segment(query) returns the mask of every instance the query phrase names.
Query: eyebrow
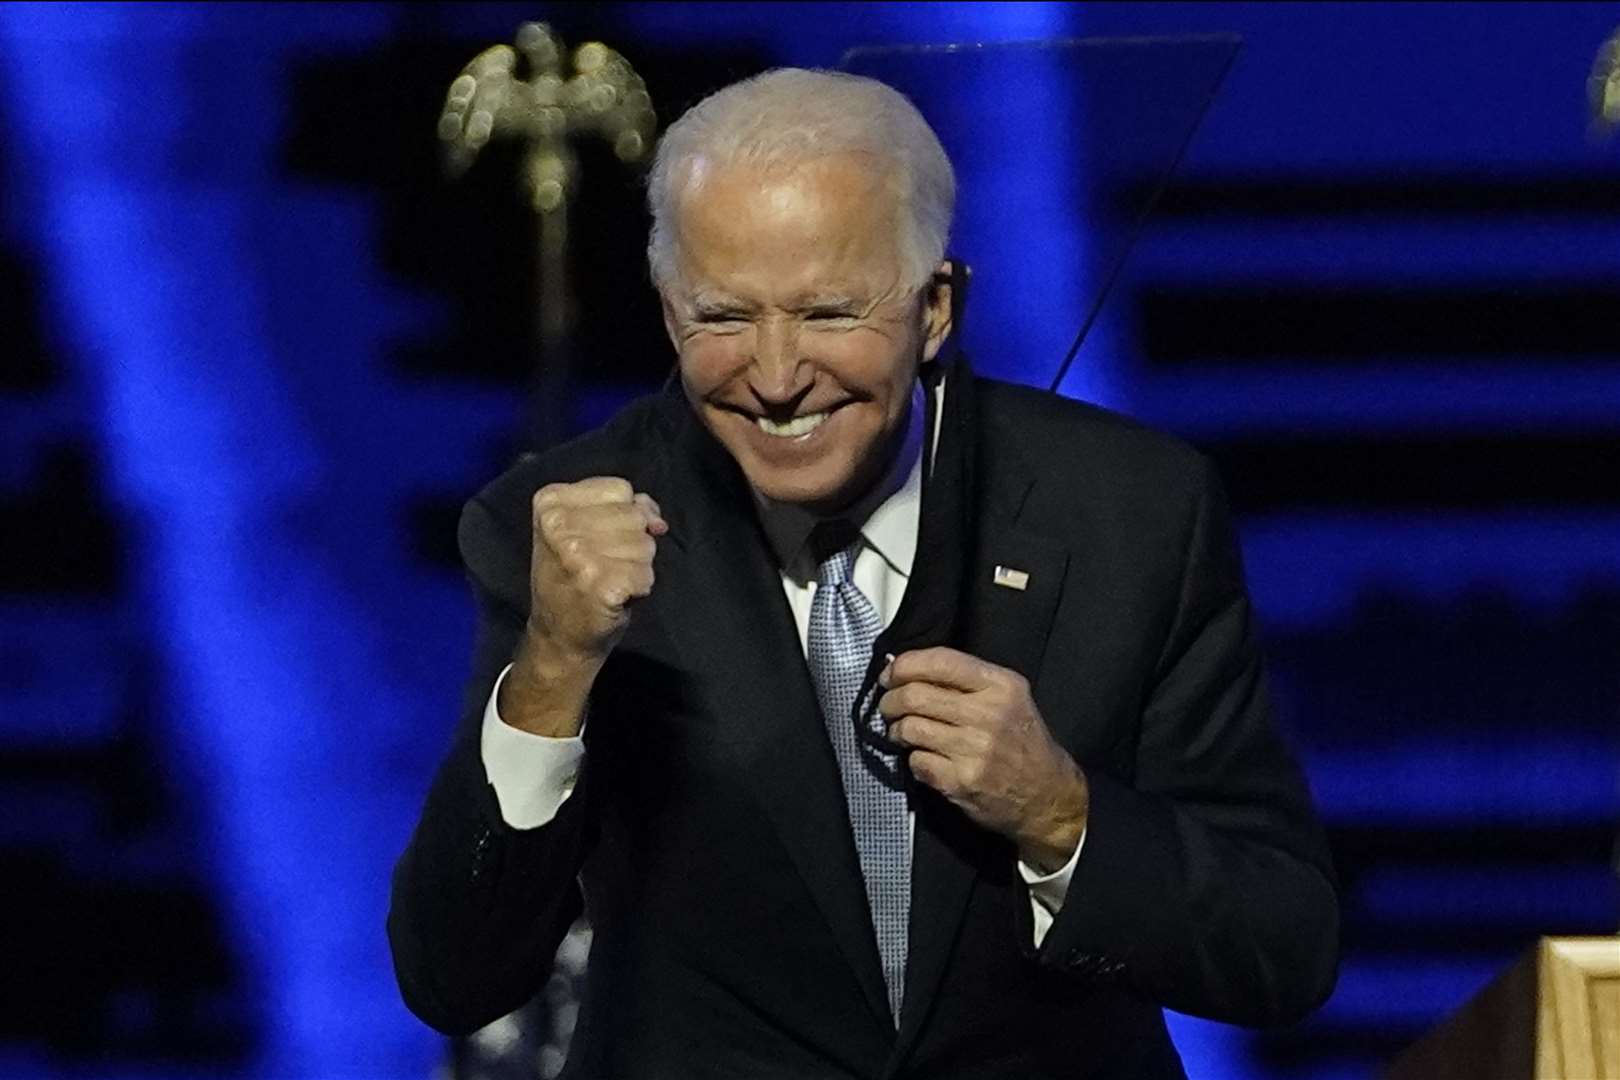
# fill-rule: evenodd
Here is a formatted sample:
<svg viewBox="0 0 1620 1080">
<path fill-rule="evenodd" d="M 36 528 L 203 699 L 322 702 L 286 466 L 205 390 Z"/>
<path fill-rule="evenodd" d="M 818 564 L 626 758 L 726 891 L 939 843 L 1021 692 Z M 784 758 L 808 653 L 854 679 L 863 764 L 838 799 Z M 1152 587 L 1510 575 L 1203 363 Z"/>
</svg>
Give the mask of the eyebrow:
<svg viewBox="0 0 1620 1080">
<path fill-rule="evenodd" d="M 846 312 L 858 316 L 866 315 L 877 303 L 841 293 L 807 294 L 792 297 L 785 306 L 791 312 L 827 311 Z M 701 292 L 690 298 L 688 302 L 692 314 L 699 317 L 721 315 L 752 314 L 758 310 L 758 305 L 728 294 L 716 292 Z"/>
<path fill-rule="evenodd" d="M 795 298 L 789 309 L 797 312 L 826 311 L 845 313 L 859 317 L 864 317 L 876 306 L 876 302 L 845 294 L 813 294 Z"/>
<path fill-rule="evenodd" d="M 693 296 L 689 301 L 692 311 L 699 315 L 711 314 L 748 313 L 754 311 L 754 306 L 738 298 L 726 294 L 707 292 Z"/>
</svg>

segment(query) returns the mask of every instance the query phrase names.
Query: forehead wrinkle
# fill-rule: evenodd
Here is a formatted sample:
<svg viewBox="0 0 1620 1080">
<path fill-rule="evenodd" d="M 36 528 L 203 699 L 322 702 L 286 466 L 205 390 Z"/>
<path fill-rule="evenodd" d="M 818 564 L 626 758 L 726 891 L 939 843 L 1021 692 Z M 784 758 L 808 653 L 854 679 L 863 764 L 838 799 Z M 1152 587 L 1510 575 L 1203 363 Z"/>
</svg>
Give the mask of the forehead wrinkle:
<svg viewBox="0 0 1620 1080">
<path fill-rule="evenodd" d="M 887 250 L 875 233 L 891 230 L 898 207 L 872 204 L 871 197 L 882 178 L 850 172 L 847 159 L 832 163 L 831 173 L 817 167 L 809 177 L 744 166 L 721 168 L 700 159 L 686 175 L 674 221 L 676 265 L 675 283 L 691 297 L 752 301 L 756 306 L 791 307 L 811 300 L 857 304 L 867 313 L 894 293 L 900 276 L 898 244 Z"/>
<path fill-rule="evenodd" d="M 861 305 L 866 302 L 865 298 L 845 288 L 823 288 L 811 286 L 789 296 L 786 302 L 793 307 Z"/>
<path fill-rule="evenodd" d="M 749 306 L 748 302 L 728 290 L 710 285 L 704 284 L 698 286 L 691 292 L 690 299 L 693 304 L 701 306 L 735 306 L 740 307 Z"/>
</svg>

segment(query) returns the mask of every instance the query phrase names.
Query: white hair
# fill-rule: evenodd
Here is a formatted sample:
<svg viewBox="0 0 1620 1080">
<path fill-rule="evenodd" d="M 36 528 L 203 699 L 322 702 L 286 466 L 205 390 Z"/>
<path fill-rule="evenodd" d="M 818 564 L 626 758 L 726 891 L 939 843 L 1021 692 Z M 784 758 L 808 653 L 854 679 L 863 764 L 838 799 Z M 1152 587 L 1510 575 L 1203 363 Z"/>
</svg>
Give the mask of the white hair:
<svg viewBox="0 0 1620 1080">
<path fill-rule="evenodd" d="M 899 244 L 903 279 L 908 288 L 926 284 L 944 256 L 955 203 L 955 173 L 937 137 L 913 104 L 901 93 L 877 80 L 833 71 L 781 67 L 731 85 L 698 102 L 666 130 L 658 146 L 650 177 L 648 201 L 653 221 L 647 253 L 653 281 L 660 289 L 677 280 L 675 212 L 693 163 L 700 158 L 719 167 L 742 164 L 763 168 L 789 167 L 820 158 L 850 153 L 868 154 L 884 164 L 901 213 Z"/>
</svg>

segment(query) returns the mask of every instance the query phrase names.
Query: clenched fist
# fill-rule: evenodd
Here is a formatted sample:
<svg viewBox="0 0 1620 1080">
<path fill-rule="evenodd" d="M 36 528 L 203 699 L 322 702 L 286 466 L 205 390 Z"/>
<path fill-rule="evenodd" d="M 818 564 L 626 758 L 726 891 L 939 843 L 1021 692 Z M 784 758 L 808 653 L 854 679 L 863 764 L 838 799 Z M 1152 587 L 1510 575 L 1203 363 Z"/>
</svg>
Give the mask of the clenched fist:
<svg viewBox="0 0 1620 1080">
<path fill-rule="evenodd" d="M 569 737 L 578 733 L 590 684 L 629 624 L 631 603 L 650 594 L 654 584 L 655 539 L 669 530 L 655 501 L 620 477 L 595 477 L 577 482 L 546 485 L 532 499 L 531 603 L 529 620 L 512 669 L 502 686 L 498 706 L 503 722 L 538 734 Z"/>
</svg>

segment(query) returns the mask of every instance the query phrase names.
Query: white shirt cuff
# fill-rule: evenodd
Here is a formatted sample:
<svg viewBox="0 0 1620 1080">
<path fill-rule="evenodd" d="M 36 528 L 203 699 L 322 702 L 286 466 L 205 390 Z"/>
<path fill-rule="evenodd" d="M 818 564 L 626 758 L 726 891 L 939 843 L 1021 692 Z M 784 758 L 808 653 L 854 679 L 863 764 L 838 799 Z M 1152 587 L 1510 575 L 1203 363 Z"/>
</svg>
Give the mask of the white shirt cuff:
<svg viewBox="0 0 1620 1080">
<path fill-rule="evenodd" d="M 484 712 L 480 742 L 481 757 L 488 780 L 495 791 L 503 820 L 514 829 L 533 829 L 549 823 L 573 791 L 585 750 L 582 737 L 552 738 L 524 732 L 501 721 L 497 705 L 500 687 L 511 668 L 509 664 L 497 678 Z"/>
<path fill-rule="evenodd" d="M 1028 888 L 1032 907 L 1035 946 L 1039 948 L 1065 900 L 1072 877 L 1085 842 L 1086 834 L 1084 829 L 1074 852 L 1064 866 L 1053 872 L 1044 874 L 1021 861 L 1018 862 L 1018 872 Z"/>
</svg>

